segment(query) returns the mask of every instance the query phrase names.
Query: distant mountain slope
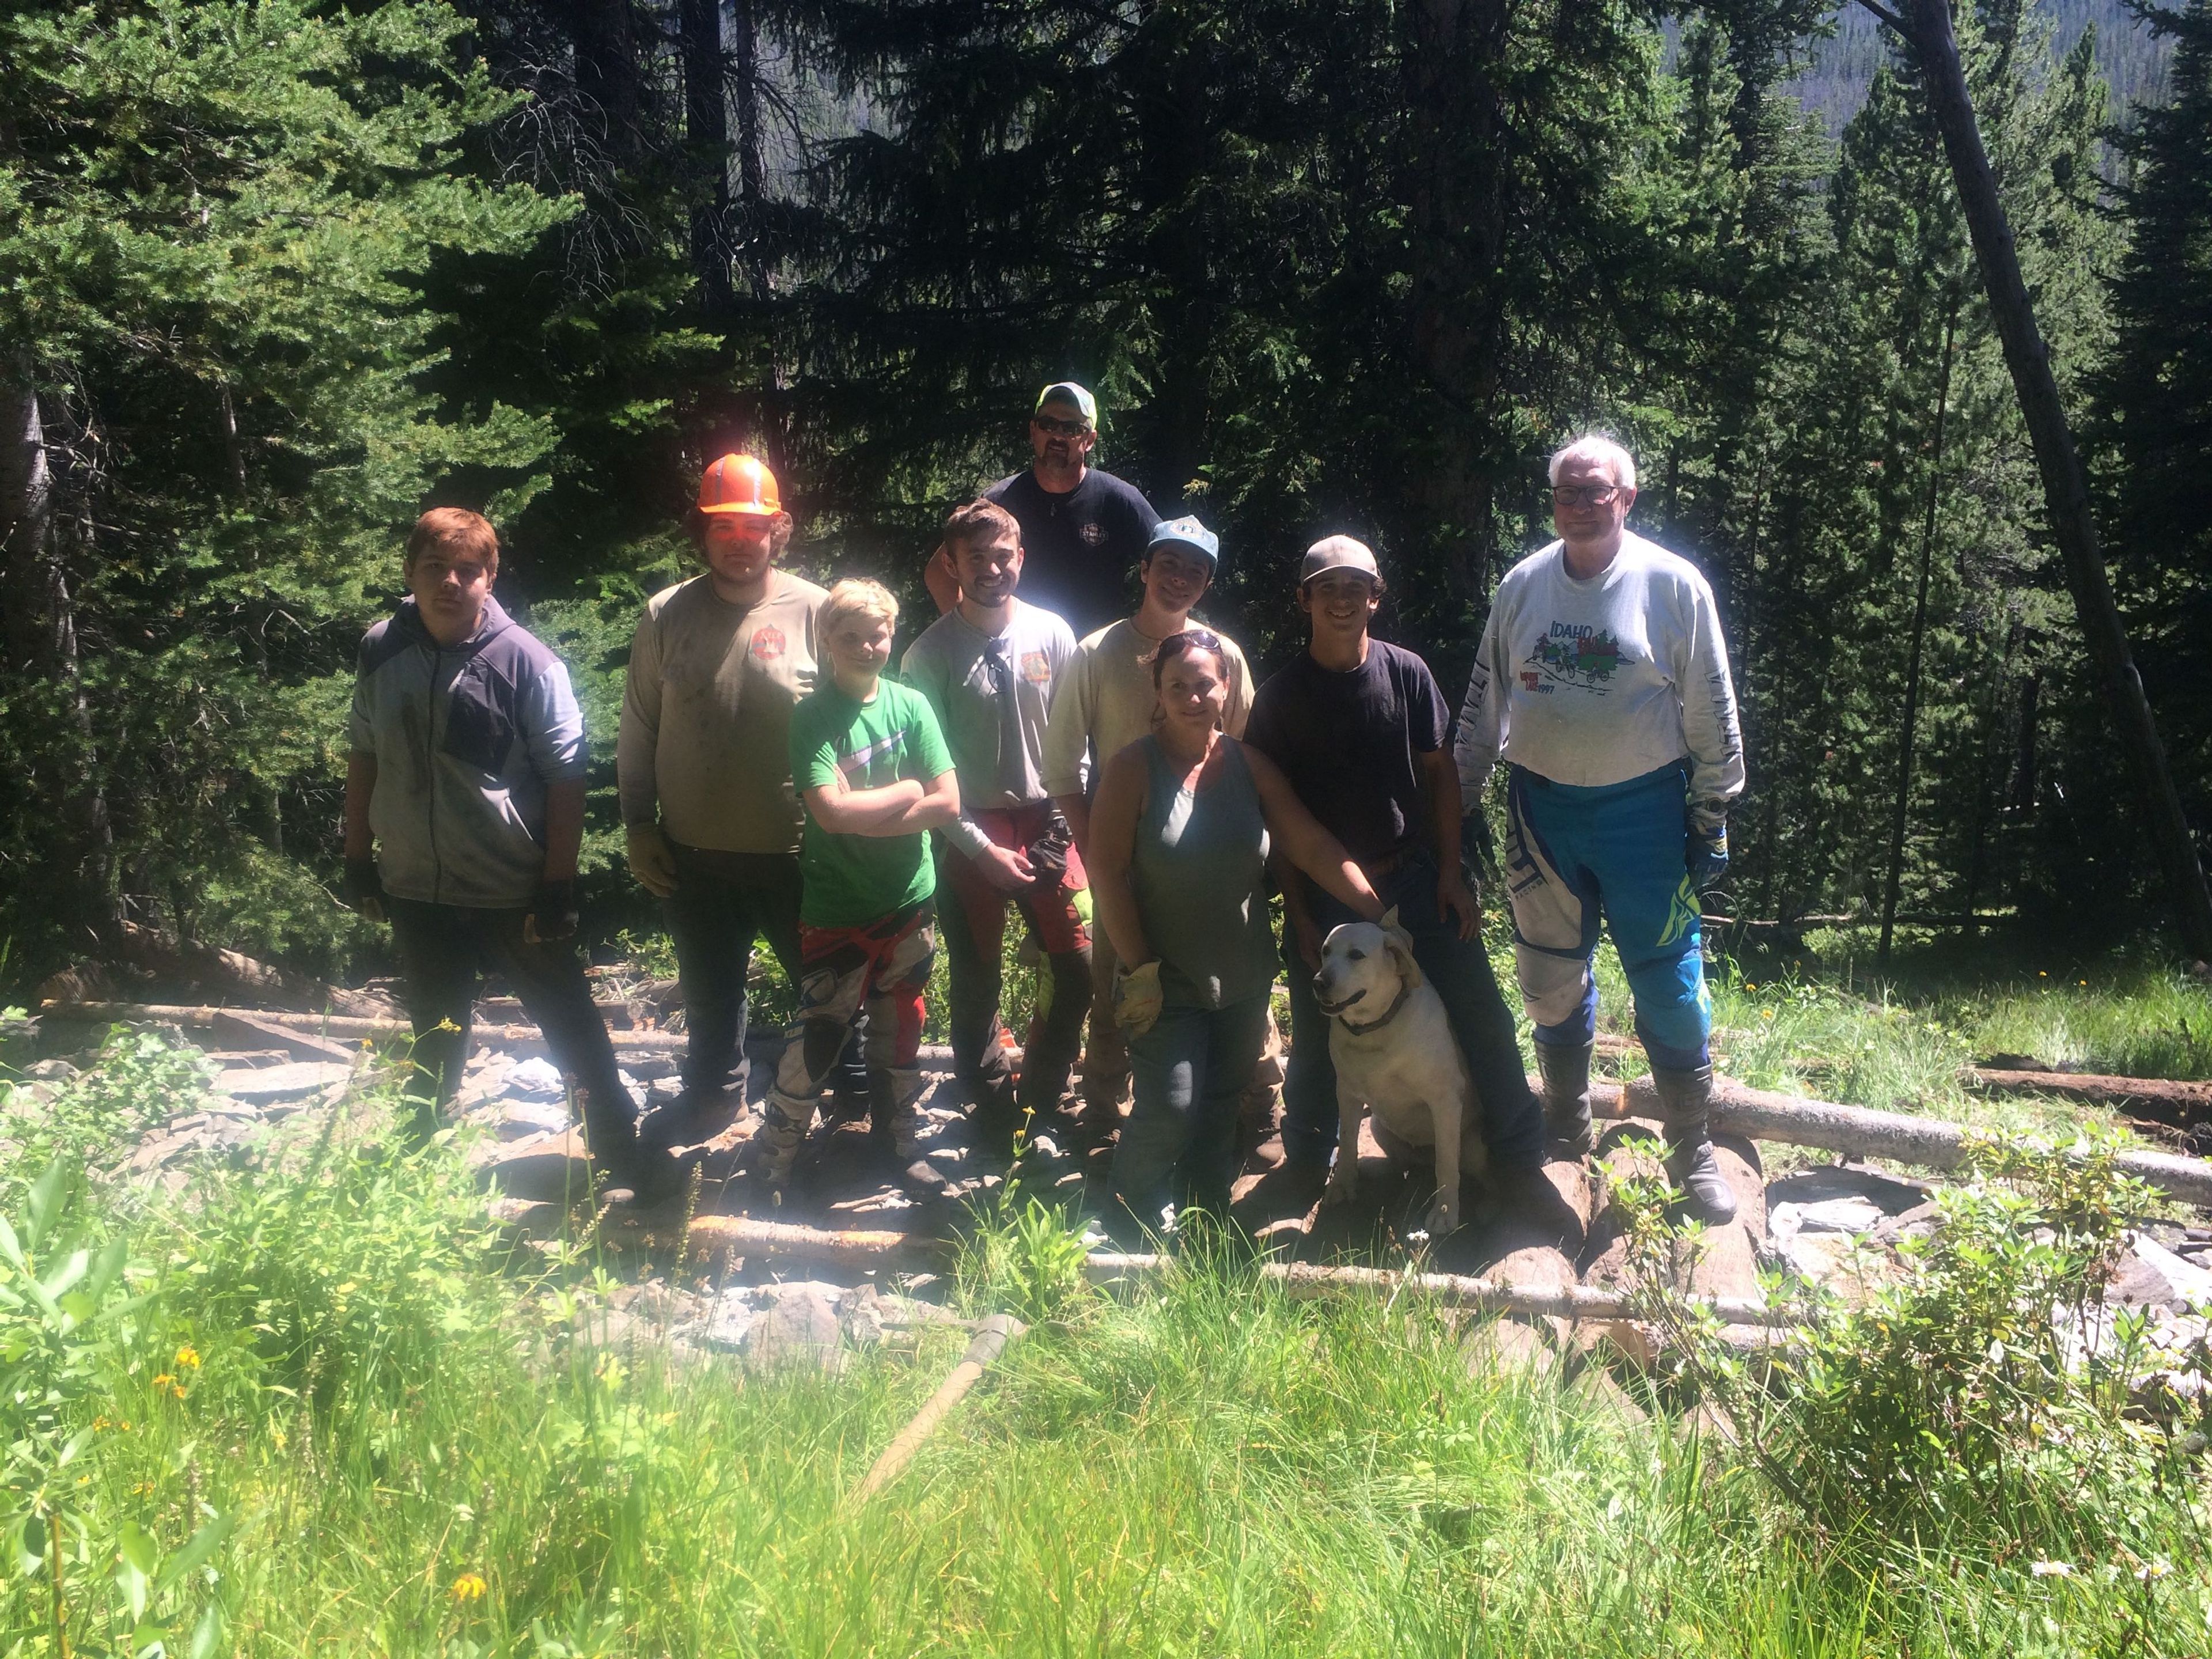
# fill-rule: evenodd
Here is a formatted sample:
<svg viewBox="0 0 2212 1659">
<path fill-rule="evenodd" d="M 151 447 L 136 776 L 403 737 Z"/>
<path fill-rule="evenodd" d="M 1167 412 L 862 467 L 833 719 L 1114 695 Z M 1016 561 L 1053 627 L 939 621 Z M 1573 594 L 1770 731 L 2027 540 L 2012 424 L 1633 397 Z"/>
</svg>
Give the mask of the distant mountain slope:
<svg viewBox="0 0 2212 1659">
<path fill-rule="evenodd" d="M 2162 100 L 2169 42 L 2153 35 L 2121 0 L 2039 0 L 2039 9 L 2056 21 L 2058 49 L 2069 50 L 2087 26 L 2096 27 L 2098 60 L 2113 91 L 2113 114 L 2123 120 L 2133 105 Z M 1832 131 L 1838 131 L 1859 107 L 1887 49 L 1879 23 L 1862 7 L 1853 3 L 1842 9 L 1837 36 L 1814 44 L 1812 64 L 1795 84 L 1805 107 L 1820 114 Z"/>
</svg>

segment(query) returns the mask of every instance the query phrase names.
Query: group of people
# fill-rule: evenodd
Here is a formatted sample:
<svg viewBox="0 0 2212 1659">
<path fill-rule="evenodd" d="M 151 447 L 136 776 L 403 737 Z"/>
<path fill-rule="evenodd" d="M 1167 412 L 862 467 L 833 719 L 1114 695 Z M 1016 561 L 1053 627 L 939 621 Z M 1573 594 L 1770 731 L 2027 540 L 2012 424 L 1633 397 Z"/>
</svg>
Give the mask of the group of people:
<svg viewBox="0 0 2212 1659">
<path fill-rule="evenodd" d="M 1667 1125 L 1669 1168 L 1698 1213 L 1723 1221 L 1734 1207 L 1705 1130 L 1711 1089 L 1698 893 L 1726 864 L 1725 813 L 1744 776 L 1729 677 L 1711 589 L 1691 565 L 1625 528 L 1636 491 L 1633 458 L 1608 439 L 1577 439 L 1551 460 L 1556 540 L 1499 584 L 1458 725 L 1422 659 L 1370 634 L 1386 580 L 1371 550 L 1340 534 L 1307 550 L 1295 583 L 1309 648 L 1260 686 L 1236 642 L 1193 619 L 1224 556 L 1217 536 L 1193 517 L 1161 521 L 1136 489 L 1087 464 L 1098 432 L 1091 393 L 1063 381 L 1040 394 L 1029 425 L 1033 465 L 951 512 L 925 578 L 939 612 L 890 671 L 901 608 L 878 582 L 846 578 L 825 591 L 776 565 L 793 529 L 772 474 L 752 456 L 725 455 L 707 471 L 689 527 L 705 569 L 648 602 L 631 650 L 617 750 L 629 866 L 663 903 L 678 962 L 688 1033 L 681 1103 L 640 1125 L 575 950 L 574 879 L 584 804 L 582 720 L 563 665 L 492 599 L 499 544 L 483 518 L 453 508 L 424 514 L 407 543 L 407 599 L 363 640 L 353 711 L 346 812 L 346 896 L 392 923 L 431 1123 L 459 1081 L 478 967 L 505 972 L 572 1084 L 595 1159 L 646 1202 L 678 1183 L 665 1152 L 743 1109 L 747 965 L 763 938 L 797 988 L 799 1006 L 750 1146 L 758 1178 L 785 1182 L 825 1094 L 869 1124 L 917 1191 L 944 1186 L 919 1140 L 923 1000 L 940 932 L 949 958 L 951 1039 L 978 1145 L 1007 1148 L 1024 1117 L 1071 1111 L 1079 1139 L 1112 1140 L 1116 1219 L 1152 1231 L 1188 1206 L 1226 1212 L 1243 1100 L 1273 1039 L 1270 990 L 1286 974 L 1291 1025 L 1281 1137 L 1286 1163 L 1320 1179 L 1338 1152 L 1338 1090 L 1311 976 L 1333 925 L 1389 916 L 1406 932 L 1471 1066 L 1494 1180 L 1513 1184 L 1556 1152 L 1592 1149 L 1593 957 L 1602 914 L 1626 969 Z M 1501 758 L 1510 769 L 1505 865 L 1521 994 L 1535 1030 L 1542 1097 L 1531 1092 L 1463 866 L 1462 834 Z M 1000 1015 L 1009 905 L 1037 946 L 1036 1011 L 1016 1064 Z"/>
</svg>

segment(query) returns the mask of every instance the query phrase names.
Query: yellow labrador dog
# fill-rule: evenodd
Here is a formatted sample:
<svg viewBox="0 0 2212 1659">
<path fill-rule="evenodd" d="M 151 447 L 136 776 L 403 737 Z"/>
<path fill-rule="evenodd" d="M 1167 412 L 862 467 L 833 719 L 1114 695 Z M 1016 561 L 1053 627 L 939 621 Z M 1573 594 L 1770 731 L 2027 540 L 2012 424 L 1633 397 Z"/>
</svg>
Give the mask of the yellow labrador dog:
<svg viewBox="0 0 2212 1659">
<path fill-rule="evenodd" d="M 1443 1002 L 1414 963 L 1411 936 L 1397 926 L 1395 908 L 1376 923 L 1340 924 L 1327 935 L 1314 985 L 1318 1005 L 1330 1018 L 1329 1048 L 1336 1074 L 1341 1122 L 1340 1150 L 1322 1202 L 1343 1204 L 1357 1193 L 1358 1138 L 1363 1108 L 1371 1108 L 1376 1140 L 1394 1163 L 1410 1162 L 1416 1149 L 1434 1147 L 1437 1190 L 1425 1224 L 1430 1237 L 1440 1238 L 1459 1227 L 1462 1173 L 1482 1176 L 1488 1162 L 1469 1069 L 1449 1026 Z"/>
</svg>

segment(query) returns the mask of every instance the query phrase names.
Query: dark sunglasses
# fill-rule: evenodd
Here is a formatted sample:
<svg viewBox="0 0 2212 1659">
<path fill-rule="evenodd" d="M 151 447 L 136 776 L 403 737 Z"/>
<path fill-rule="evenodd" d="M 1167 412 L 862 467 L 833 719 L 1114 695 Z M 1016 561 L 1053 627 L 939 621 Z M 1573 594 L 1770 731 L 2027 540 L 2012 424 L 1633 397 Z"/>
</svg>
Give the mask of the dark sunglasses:
<svg viewBox="0 0 2212 1659">
<path fill-rule="evenodd" d="M 1032 416 L 1032 424 L 1048 434 L 1071 438 L 1082 435 L 1090 429 L 1086 423 L 1079 420 L 1070 420 L 1041 415 Z"/>
</svg>

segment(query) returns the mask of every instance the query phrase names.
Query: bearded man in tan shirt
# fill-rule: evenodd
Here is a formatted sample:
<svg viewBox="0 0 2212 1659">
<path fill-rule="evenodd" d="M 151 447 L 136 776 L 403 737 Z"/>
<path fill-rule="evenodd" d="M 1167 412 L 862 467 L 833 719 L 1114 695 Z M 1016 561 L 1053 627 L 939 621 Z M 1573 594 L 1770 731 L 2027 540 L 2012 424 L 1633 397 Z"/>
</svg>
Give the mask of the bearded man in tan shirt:
<svg viewBox="0 0 2212 1659">
<path fill-rule="evenodd" d="M 745 1079 L 746 979 L 755 939 L 763 937 L 795 985 L 799 963 L 800 805 L 791 784 L 788 737 L 792 708 L 816 687 L 815 623 L 825 590 L 774 565 L 793 532 L 774 475 L 755 457 L 730 453 L 708 468 L 689 527 L 707 570 L 652 597 L 640 622 L 630 654 L 617 743 L 618 790 L 630 866 L 641 884 L 660 898 L 678 957 L 687 1025 L 684 1109 L 653 1139 L 678 1142 L 715 1126 L 704 1121 Z M 858 1041 L 849 1047 L 834 1082 L 839 1097 L 865 1107 L 868 1091 Z"/>
</svg>

